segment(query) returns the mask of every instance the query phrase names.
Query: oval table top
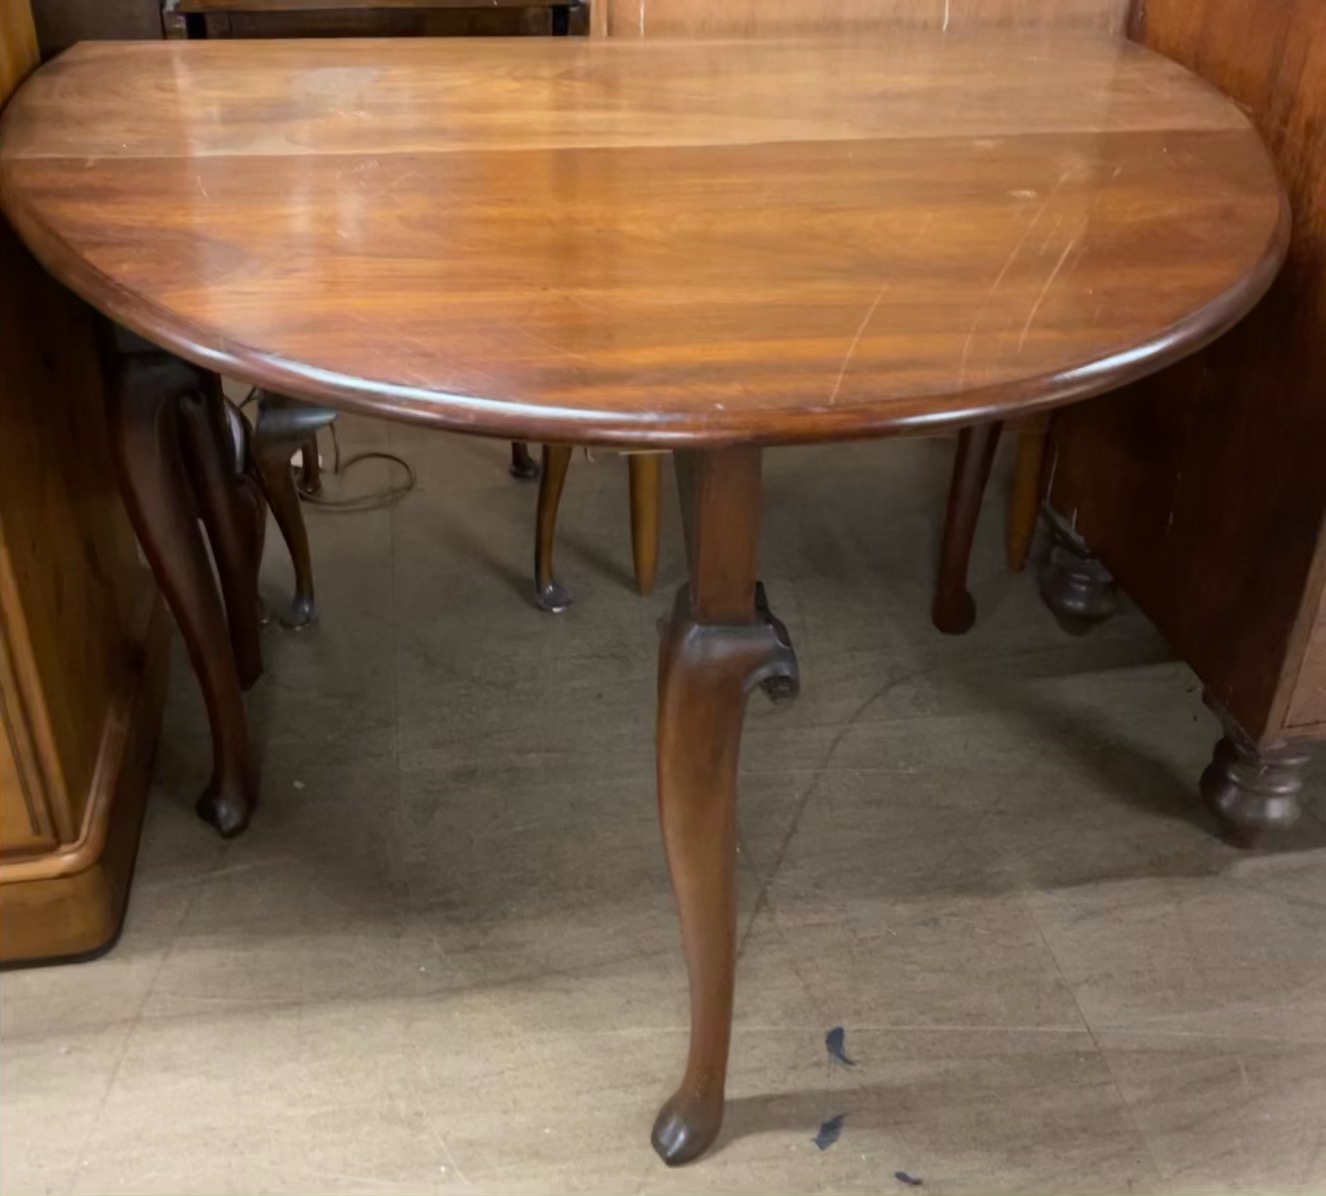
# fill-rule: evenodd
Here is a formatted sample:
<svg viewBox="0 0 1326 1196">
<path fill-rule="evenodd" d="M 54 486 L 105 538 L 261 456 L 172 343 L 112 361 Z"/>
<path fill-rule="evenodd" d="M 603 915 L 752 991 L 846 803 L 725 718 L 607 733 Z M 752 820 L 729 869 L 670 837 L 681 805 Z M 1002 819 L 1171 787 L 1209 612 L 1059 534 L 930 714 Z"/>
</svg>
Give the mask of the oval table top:
<svg viewBox="0 0 1326 1196">
<path fill-rule="evenodd" d="M 1239 319 L 1268 286 L 1286 250 L 1288 210 L 1265 149 L 1239 109 L 1183 69 L 1130 43 L 1026 33 L 967 36 L 891 33 L 887 39 L 691 42 L 564 39 L 82 43 L 37 72 L 8 106 L 0 133 L 0 201 L 12 224 L 50 271 L 106 314 L 194 362 L 294 395 L 445 428 L 553 441 L 665 446 L 793 442 L 924 430 L 997 418 L 1106 390 L 1194 349 Z"/>
</svg>

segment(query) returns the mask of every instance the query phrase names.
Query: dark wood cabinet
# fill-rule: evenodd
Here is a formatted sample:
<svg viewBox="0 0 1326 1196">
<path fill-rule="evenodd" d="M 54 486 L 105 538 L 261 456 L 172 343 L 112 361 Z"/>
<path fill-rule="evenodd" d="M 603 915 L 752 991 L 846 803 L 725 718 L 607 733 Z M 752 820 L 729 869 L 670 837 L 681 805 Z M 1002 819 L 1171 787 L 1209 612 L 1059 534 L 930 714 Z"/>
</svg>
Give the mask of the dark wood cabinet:
<svg viewBox="0 0 1326 1196">
<path fill-rule="evenodd" d="M 1110 397 L 1064 410 L 1054 421 L 1046 473 L 1049 505 L 1058 526 L 1087 545 L 1202 679 L 1208 702 L 1222 717 L 1227 735 L 1202 785 L 1208 802 L 1246 834 L 1293 820 L 1308 741 L 1326 738 L 1326 229 L 1326 0 L 1262 3 L 1251 0 L 1149 0 L 1135 18 L 1133 35 L 1205 77 L 1248 109 L 1271 149 L 1293 206 L 1294 231 L 1287 264 L 1262 303 L 1232 332 L 1188 359 Z"/>
</svg>

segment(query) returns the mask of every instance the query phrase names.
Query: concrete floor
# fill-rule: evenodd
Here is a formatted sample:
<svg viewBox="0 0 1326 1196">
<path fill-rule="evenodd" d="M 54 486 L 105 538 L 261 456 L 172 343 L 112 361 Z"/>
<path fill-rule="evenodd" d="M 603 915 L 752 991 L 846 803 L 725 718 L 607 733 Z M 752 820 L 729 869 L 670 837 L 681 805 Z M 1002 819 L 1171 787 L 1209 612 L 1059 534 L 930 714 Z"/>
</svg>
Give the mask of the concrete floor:
<svg viewBox="0 0 1326 1196">
<path fill-rule="evenodd" d="M 1304 822 L 1277 850 L 1248 856 L 1211 837 L 1194 789 L 1216 733 L 1191 677 L 1134 611 L 1078 641 L 1059 633 L 1024 577 L 1002 568 L 1000 504 L 992 495 L 972 575 L 982 614 L 969 637 L 947 640 L 927 624 L 928 593 L 952 443 L 879 444 L 770 453 L 764 579 L 801 655 L 804 692 L 785 709 L 752 698 L 742 766 L 741 955 L 727 1128 L 710 1158 L 669 1174 L 647 1146 L 652 1115 L 680 1072 L 687 1026 L 684 973 L 652 802 L 654 627 L 682 573 L 670 492 L 659 593 L 643 600 L 630 591 L 625 465 L 575 461 L 563 512 L 558 570 L 580 600 L 559 618 L 529 605 L 533 489 L 506 477 L 505 446 L 346 420 L 347 445 L 389 444 L 416 464 L 419 488 L 396 508 L 364 514 L 309 513 L 324 619 L 309 633 L 267 632 L 268 673 L 248 705 L 263 772 L 262 807 L 245 837 L 223 845 L 190 812 L 209 759 L 200 704 L 179 653 L 126 931 L 102 961 L 4 975 L 0 1182 L 5 1193 L 902 1191 L 901 1170 L 933 1192 L 1326 1191 L 1326 759 L 1317 763 Z M 828 1062 L 824 1035 L 841 1024 L 853 1069 Z M 845 1113 L 841 1138 L 823 1153 L 811 1141 L 822 1121 Z M 289 590 L 279 543 L 268 553 L 267 590 Z M 361 490 L 386 476 L 365 463 L 343 482 Z"/>
</svg>

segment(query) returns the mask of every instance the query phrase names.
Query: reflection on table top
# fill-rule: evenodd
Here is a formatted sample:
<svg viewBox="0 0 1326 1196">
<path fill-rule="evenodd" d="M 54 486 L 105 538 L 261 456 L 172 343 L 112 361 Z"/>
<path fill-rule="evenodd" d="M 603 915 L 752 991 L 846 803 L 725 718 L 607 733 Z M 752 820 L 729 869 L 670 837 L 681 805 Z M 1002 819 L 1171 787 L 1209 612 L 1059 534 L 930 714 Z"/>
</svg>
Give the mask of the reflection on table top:
<svg viewBox="0 0 1326 1196">
<path fill-rule="evenodd" d="M 106 43 L 80 45 L 38 72 L 7 109 L 0 138 L 0 200 L 21 235 L 55 274 L 109 314 L 190 359 L 299 395 L 448 427 L 550 439 L 669 445 L 830 439 L 968 422 L 1103 390 L 1191 349 L 1238 318 L 1263 291 L 1282 256 L 1288 218 L 1263 145 L 1236 107 L 1180 68 L 1127 42 L 1034 34 L 893 34 L 883 40 L 704 42 L 554 39 Z"/>
</svg>

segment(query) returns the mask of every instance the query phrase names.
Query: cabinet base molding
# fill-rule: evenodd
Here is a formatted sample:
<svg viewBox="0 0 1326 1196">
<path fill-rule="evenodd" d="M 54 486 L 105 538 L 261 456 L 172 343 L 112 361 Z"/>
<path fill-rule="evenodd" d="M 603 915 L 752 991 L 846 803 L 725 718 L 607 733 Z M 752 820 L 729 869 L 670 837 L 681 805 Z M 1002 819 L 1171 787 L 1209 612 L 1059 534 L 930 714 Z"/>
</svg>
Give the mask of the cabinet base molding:
<svg viewBox="0 0 1326 1196">
<path fill-rule="evenodd" d="M 170 625 L 169 616 L 159 598 L 153 606 L 129 682 L 108 711 L 79 840 L 48 853 L 0 861 L 0 968 L 95 958 L 113 946 L 120 932 L 136 857 L 166 688 Z"/>
</svg>

